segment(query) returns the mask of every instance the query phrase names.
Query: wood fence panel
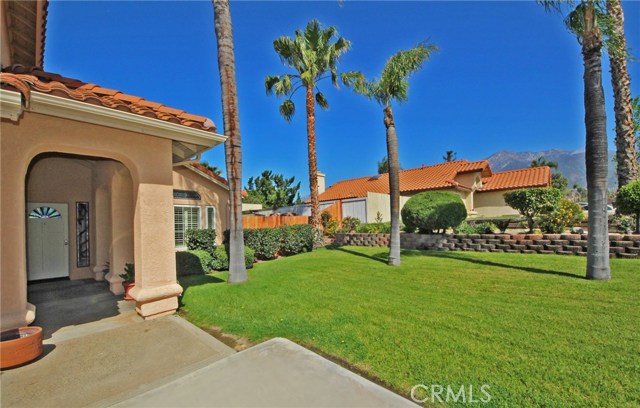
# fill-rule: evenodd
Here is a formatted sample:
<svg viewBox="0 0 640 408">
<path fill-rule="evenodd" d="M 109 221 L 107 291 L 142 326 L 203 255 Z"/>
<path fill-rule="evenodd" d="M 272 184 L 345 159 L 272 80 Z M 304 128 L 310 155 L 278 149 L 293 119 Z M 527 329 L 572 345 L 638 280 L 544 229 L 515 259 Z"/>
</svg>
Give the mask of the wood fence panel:
<svg viewBox="0 0 640 408">
<path fill-rule="evenodd" d="M 300 225 L 309 224 L 309 216 L 261 216 L 245 215 L 243 218 L 243 228 L 248 229 L 252 229 L 273 228 L 286 225 Z"/>
<path fill-rule="evenodd" d="M 327 212 L 331 214 L 332 218 L 336 220 L 337 221 L 339 225 L 341 225 L 342 217 L 342 204 L 341 200 L 337 200 L 335 203 L 330 206 L 322 210 L 322 212 Z"/>
</svg>

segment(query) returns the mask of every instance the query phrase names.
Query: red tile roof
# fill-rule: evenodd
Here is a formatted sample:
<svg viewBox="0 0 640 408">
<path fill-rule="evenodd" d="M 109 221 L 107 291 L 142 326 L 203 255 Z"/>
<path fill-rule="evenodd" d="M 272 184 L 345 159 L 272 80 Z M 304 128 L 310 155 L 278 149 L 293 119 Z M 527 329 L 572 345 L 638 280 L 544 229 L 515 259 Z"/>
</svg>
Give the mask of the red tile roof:
<svg viewBox="0 0 640 408">
<path fill-rule="evenodd" d="M 479 192 L 495 191 L 500 190 L 507 190 L 534 187 L 547 187 L 551 186 L 551 171 L 549 167 L 545 166 L 529 168 L 493 173 L 492 177 L 483 178 L 483 185 Z"/>
<path fill-rule="evenodd" d="M 472 186 L 465 186 L 454 181 L 458 174 L 476 171 L 481 172 L 483 186 L 478 192 L 520 188 L 527 187 L 541 187 L 550 185 L 550 171 L 548 167 L 544 167 L 497 173 L 492 173 L 489 164 L 486 160 L 471 162 L 464 160 L 449 162 L 400 171 L 400 193 L 414 193 L 427 190 L 459 188 L 469 190 Z M 319 201 L 326 201 L 362 197 L 366 197 L 368 192 L 389 194 L 388 174 L 383 174 L 341 181 L 334 184 L 319 196 Z"/>
<path fill-rule="evenodd" d="M 224 185 L 228 185 L 228 183 L 226 179 L 221 176 L 216 174 L 208 168 L 200 163 L 196 162 L 192 163 L 190 163 L 191 166 L 200 171 L 204 173 L 214 179 L 224 184 Z"/>
<path fill-rule="evenodd" d="M 149 101 L 137 96 L 129 95 L 116 90 L 104 88 L 78 80 L 64 77 L 54 73 L 46 72 L 36 67 L 29 68 L 19 65 L 15 65 L 5 69 L 0 75 L 0 86 L 4 89 L 14 90 L 22 93 L 28 106 L 31 91 L 39 92 L 131 113 L 210 132 L 216 132 L 216 128 L 213 122 L 205 117 L 190 114 L 181 110 L 168 107 L 159 103 Z"/>
</svg>

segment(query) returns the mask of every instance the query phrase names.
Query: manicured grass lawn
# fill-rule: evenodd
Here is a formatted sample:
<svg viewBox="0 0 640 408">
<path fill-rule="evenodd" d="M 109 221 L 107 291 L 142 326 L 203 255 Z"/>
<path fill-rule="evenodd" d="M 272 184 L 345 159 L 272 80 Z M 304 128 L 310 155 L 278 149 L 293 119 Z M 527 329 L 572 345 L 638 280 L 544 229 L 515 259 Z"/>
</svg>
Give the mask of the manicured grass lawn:
<svg viewBox="0 0 640 408">
<path fill-rule="evenodd" d="M 250 282 L 240 285 L 224 285 L 225 274 L 185 278 L 180 281 L 185 287 L 182 311 L 189 320 L 202 327 L 219 326 L 224 332 L 247 337 L 256 343 L 273 337 L 284 337 L 346 361 L 407 397 L 414 384 L 450 384 L 457 391 L 461 385 L 474 385 L 474 399 L 483 398 L 478 387 L 489 383 L 492 399 L 489 404 L 468 404 L 464 406 L 629 407 L 640 405 L 640 261 L 612 259 L 612 281 L 595 282 L 584 279 L 586 259 L 582 257 L 489 253 L 403 251 L 402 266 L 394 269 L 385 264 L 387 249 L 380 248 L 345 247 L 337 249 L 323 249 L 310 253 L 256 265 L 250 274 Z"/>
</svg>

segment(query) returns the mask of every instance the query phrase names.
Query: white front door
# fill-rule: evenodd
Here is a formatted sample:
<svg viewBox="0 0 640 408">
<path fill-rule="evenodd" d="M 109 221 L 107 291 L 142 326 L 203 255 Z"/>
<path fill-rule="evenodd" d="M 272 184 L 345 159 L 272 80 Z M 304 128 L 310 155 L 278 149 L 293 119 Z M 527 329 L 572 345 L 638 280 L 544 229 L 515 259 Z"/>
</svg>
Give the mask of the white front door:
<svg viewBox="0 0 640 408">
<path fill-rule="evenodd" d="M 29 281 L 63 277 L 69 277 L 69 248 L 68 225 L 68 204 L 56 203 L 27 203 L 27 273 Z"/>
</svg>

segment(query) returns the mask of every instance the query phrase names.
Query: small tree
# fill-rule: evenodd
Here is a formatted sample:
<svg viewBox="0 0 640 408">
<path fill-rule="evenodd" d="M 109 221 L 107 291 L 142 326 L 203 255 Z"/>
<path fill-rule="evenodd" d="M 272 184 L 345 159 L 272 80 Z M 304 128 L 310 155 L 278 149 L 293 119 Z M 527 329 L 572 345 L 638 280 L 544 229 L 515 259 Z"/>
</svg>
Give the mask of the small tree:
<svg viewBox="0 0 640 408">
<path fill-rule="evenodd" d="M 265 207 L 274 209 L 280 207 L 295 205 L 297 195 L 300 188 L 300 182 L 294 185 L 296 177 L 286 178 L 281 174 L 276 174 L 268 170 L 264 170 L 261 175 L 255 178 L 250 177 L 245 188 L 248 195 L 244 202 L 258 203 L 263 204 Z"/>
<path fill-rule="evenodd" d="M 526 218 L 529 231 L 531 234 L 535 226 L 535 218 L 542 214 L 553 211 L 557 206 L 561 198 L 561 192 L 554 188 L 526 188 L 512 191 L 504 194 L 505 203 L 519 212 L 522 216 Z"/>
<path fill-rule="evenodd" d="M 455 151 L 451 150 L 447 150 L 442 158 L 445 162 L 450 162 L 455 161 L 457 157 L 457 153 Z"/>
<path fill-rule="evenodd" d="M 622 214 L 635 216 L 636 225 L 635 229 L 635 233 L 640 233 L 640 180 L 638 180 L 621 187 L 618 191 L 616 202 L 617 210 Z"/>
<path fill-rule="evenodd" d="M 467 216 L 466 208 L 461 198 L 457 195 L 450 192 L 431 191 L 418 194 L 410 198 L 401 211 L 402 219 L 405 226 L 405 231 L 413 232 L 417 227 L 421 233 L 431 233 L 438 230 L 444 230 L 457 227 Z"/>
</svg>

